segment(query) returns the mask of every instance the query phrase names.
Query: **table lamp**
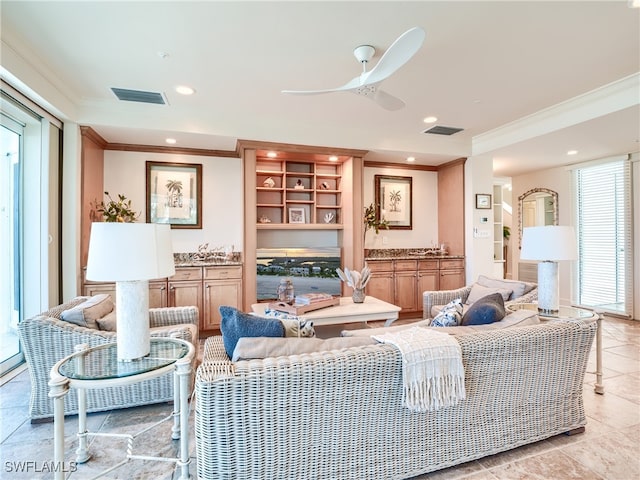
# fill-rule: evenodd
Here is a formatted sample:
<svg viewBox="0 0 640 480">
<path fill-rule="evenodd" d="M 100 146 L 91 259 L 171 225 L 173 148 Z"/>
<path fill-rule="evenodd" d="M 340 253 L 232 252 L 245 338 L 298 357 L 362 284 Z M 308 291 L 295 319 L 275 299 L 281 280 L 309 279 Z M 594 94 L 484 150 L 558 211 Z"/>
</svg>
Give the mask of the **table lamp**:
<svg viewBox="0 0 640 480">
<path fill-rule="evenodd" d="M 170 225 L 164 224 L 92 222 L 86 276 L 88 280 L 99 281 L 116 281 L 117 361 L 132 361 L 148 355 L 150 350 L 149 299 L 148 280 L 167 277 L 175 274 Z"/>
<path fill-rule="evenodd" d="M 574 228 L 569 226 L 540 226 L 523 228 L 522 248 L 520 255 L 520 260 L 538 260 L 538 312 L 543 315 L 554 316 L 559 314 L 559 298 L 558 261 L 573 260 L 577 259 L 577 252 Z"/>
</svg>

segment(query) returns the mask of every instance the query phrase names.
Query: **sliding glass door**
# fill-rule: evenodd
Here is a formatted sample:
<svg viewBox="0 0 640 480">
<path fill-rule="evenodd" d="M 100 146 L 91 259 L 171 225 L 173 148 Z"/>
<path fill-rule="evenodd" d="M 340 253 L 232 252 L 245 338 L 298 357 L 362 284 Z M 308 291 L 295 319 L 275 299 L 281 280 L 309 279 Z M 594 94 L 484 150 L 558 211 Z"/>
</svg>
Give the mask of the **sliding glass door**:
<svg viewBox="0 0 640 480">
<path fill-rule="evenodd" d="M 20 319 L 21 294 L 20 289 L 20 264 L 20 237 L 21 227 L 19 222 L 20 200 L 21 171 L 23 144 L 23 125 L 2 113 L 0 128 L 0 375 L 19 364 L 23 360 L 18 335 L 17 326 Z"/>
</svg>

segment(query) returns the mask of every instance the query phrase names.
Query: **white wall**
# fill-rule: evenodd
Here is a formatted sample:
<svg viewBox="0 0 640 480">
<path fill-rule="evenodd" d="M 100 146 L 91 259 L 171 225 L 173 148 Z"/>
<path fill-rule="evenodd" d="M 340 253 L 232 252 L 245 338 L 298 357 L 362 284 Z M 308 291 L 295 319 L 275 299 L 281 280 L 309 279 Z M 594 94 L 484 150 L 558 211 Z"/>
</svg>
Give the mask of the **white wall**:
<svg viewBox="0 0 640 480">
<path fill-rule="evenodd" d="M 243 191 L 241 160 L 237 158 L 213 157 L 135 152 L 112 151 L 108 150 L 104 154 L 104 188 L 115 199 L 117 194 L 122 194 L 131 199 L 134 210 L 141 212 L 140 221 L 145 221 L 146 209 L 146 161 L 202 164 L 202 216 L 202 229 L 172 229 L 173 247 L 175 252 L 196 252 L 199 245 L 209 243 L 209 248 L 232 244 L 236 251 L 243 251 Z"/>
<path fill-rule="evenodd" d="M 476 194 L 493 194 L 493 159 L 488 156 L 475 156 L 467 159 L 465 166 L 465 247 L 467 285 L 472 284 L 481 274 L 494 277 L 493 234 L 493 209 L 476 209 Z M 481 235 L 489 233 L 486 237 Z"/>
<path fill-rule="evenodd" d="M 365 207 L 375 202 L 375 175 L 383 175 L 412 177 L 412 230 L 404 230 L 382 229 L 378 236 L 371 229 L 367 234 L 365 248 L 371 249 L 390 248 L 417 248 L 428 247 L 439 242 L 438 235 L 438 225 L 437 172 L 399 169 L 364 167 L 363 203 Z"/>
</svg>

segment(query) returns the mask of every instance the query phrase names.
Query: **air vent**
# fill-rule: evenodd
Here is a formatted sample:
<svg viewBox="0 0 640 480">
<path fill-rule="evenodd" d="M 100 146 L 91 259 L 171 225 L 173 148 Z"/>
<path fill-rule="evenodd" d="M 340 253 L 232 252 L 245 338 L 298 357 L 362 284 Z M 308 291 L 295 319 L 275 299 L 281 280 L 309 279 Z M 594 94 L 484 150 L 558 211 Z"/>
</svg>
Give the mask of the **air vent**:
<svg viewBox="0 0 640 480">
<path fill-rule="evenodd" d="M 151 92 L 117 88 L 111 88 L 111 89 L 118 99 L 124 101 L 164 105 L 167 103 L 164 98 L 163 94 L 156 92 Z"/>
<path fill-rule="evenodd" d="M 463 128 L 450 127 L 444 126 L 436 125 L 424 131 L 423 133 L 429 134 L 444 135 L 448 135 L 446 136 L 452 135 L 463 130 Z"/>
</svg>

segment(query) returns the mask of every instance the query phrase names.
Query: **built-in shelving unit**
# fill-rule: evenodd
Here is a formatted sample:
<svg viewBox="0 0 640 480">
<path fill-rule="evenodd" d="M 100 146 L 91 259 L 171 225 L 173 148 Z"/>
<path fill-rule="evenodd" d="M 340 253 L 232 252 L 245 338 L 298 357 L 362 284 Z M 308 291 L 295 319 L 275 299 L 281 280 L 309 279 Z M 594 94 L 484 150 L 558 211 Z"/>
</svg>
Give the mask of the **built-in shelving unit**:
<svg viewBox="0 0 640 480">
<path fill-rule="evenodd" d="M 343 220 L 341 182 L 342 184 L 341 163 L 294 160 L 278 160 L 258 157 L 256 161 L 256 216 L 258 229 L 341 229 Z"/>
</svg>

